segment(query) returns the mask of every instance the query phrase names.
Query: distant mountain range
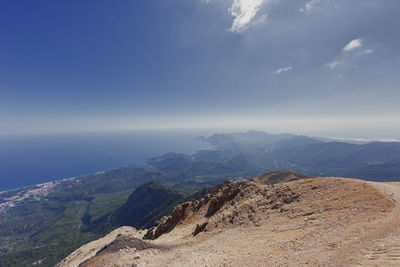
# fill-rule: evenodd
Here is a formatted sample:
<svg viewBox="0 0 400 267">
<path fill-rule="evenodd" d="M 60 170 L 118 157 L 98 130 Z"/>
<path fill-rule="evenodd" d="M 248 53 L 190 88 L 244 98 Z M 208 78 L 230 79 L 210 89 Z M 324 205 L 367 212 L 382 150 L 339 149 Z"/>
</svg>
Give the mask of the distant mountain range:
<svg viewBox="0 0 400 267">
<path fill-rule="evenodd" d="M 256 168 L 267 168 L 270 170 L 295 170 L 310 175 L 333 176 L 356 177 L 363 179 L 380 181 L 389 180 L 400 180 L 399 172 L 400 170 L 400 142 L 373 142 L 362 144 L 358 144 L 326 140 L 318 138 L 314 138 L 289 134 L 269 134 L 261 132 L 250 131 L 246 133 L 220 134 L 215 134 L 209 137 L 201 137 L 200 139 L 213 145 L 217 151 L 231 157 L 243 156 L 249 159 L 254 157 L 253 164 L 257 164 Z"/>
<path fill-rule="evenodd" d="M 308 176 L 331 176 L 354 177 L 377 181 L 400 180 L 400 142 L 374 142 L 362 144 L 346 143 L 290 134 L 270 134 L 254 131 L 243 133 L 217 134 L 207 137 L 199 137 L 198 139 L 211 145 L 212 149 L 198 151 L 192 155 L 176 153 L 168 153 L 148 159 L 147 165 L 141 166 L 132 165 L 89 175 L 67 179 L 0 193 L 0 266 L 28 266 L 41 259 L 39 266 L 52 266 L 62 258 L 84 243 L 97 238 L 106 232 L 125 224 L 137 227 L 149 227 L 162 216 L 168 213 L 176 204 L 202 188 L 218 184 L 227 179 L 240 180 L 252 178 L 264 173 L 273 171 L 290 170 L 300 172 Z M 260 178 L 274 181 L 274 175 Z"/>
</svg>

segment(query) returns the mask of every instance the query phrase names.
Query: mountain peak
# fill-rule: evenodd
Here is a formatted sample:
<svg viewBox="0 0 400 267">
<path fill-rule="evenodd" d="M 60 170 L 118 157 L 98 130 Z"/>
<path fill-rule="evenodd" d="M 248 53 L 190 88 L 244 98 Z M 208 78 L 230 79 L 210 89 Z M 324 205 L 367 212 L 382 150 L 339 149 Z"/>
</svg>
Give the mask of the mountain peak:
<svg viewBox="0 0 400 267">
<path fill-rule="evenodd" d="M 264 184 L 272 184 L 283 183 L 298 180 L 307 178 L 311 178 L 312 177 L 293 171 L 277 171 L 275 172 L 270 172 L 263 174 L 251 179 L 252 181 Z"/>
<path fill-rule="evenodd" d="M 245 264 L 249 266 L 263 266 L 344 265 L 356 259 L 362 264 L 364 262 L 363 251 L 354 248 L 368 247 L 369 242 L 378 238 L 385 238 L 387 232 L 398 229 L 399 222 L 386 219 L 400 214 L 400 206 L 393 199 L 400 200 L 400 187 L 398 183 L 387 184 L 366 182 L 354 179 L 336 178 L 307 178 L 279 184 L 265 184 L 253 180 L 236 182 L 227 181 L 201 194 L 195 199 L 177 205 L 169 216 L 163 217 L 155 226 L 139 237 L 136 230 L 121 234 L 126 237 L 103 239 L 109 241 L 90 247 L 96 255 L 79 262 L 79 254 L 85 255 L 86 248 L 81 248 L 79 253 L 71 254 L 76 256 L 65 260 L 58 266 L 101 266 L 131 264 L 138 266 L 239 266 Z M 388 237 L 387 244 L 396 248 L 396 238 Z M 302 175 L 292 172 L 280 172 L 287 177 Z M 354 240 L 354 232 L 361 233 Z M 110 245 L 113 249 L 103 250 Z M 79 264 L 71 264 L 75 259 Z M 391 192 L 390 197 L 384 192 Z M 276 175 L 270 172 L 269 177 Z M 382 261 L 377 264 L 385 265 Z"/>
</svg>

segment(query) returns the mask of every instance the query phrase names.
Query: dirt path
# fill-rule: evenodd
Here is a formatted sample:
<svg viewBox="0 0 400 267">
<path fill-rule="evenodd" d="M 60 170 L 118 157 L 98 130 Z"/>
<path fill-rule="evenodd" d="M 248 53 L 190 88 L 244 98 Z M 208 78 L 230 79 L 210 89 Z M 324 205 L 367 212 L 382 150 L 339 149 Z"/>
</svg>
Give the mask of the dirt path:
<svg viewBox="0 0 400 267">
<path fill-rule="evenodd" d="M 383 193 L 389 196 L 396 204 L 392 211 L 382 224 L 377 234 L 381 234 L 382 238 L 375 240 L 376 241 L 367 245 L 371 245 L 363 251 L 364 259 L 361 263 L 364 266 L 400 266 L 400 183 L 371 183 L 372 185 Z"/>
<path fill-rule="evenodd" d="M 377 221 L 365 229 L 361 229 L 360 233 L 359 244 L 354 244 L 354 248 L 344 248 L 336 254 L 336 259 L 337 257 L 336 266 L 400 266 L 400 182 L 386 183 L 367 182 L 371 185 L 377 189 L 377 190 L 391 198 L 395 204 L 394 208 L 391 211 L 385 218 Z"/>
</svg>

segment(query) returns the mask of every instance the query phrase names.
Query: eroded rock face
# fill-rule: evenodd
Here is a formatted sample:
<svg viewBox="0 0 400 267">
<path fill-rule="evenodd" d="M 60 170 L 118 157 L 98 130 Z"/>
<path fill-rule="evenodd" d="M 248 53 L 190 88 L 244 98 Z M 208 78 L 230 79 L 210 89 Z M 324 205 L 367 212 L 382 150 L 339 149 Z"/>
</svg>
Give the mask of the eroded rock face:
<svg viewBox="0 0 400 267">
<path fill-rule="evenodd" d="M 232 200 L 239 193 L 241 189 L 240 187 L 241 187 L 239 183 L 234 183 L 229 181 L 229 183 L 227 183 L 225 187 L 223 187 L 221 191 L 220 191 L 216 194 L 210 199 L 209 204 L 206 215 L 206 217 L 210 217 L 214 214 L 219 210 L 220 210 L 223 205 L 227 202 Z"/>
<path fill-rule="evenodd" d="M 144 239 L 151 239 L 151 240 L 155 239 L 164 233 L 171 231 L 176 225 L 182 221 L 187 217 L 187 213 L 191 211 L 193 204 L 192 202 L 185 202 L 175 207 L 171 215 L 169 216 L 164 216 L 164 217 L 159 220 L 161 221 L 156 222 L 155 226 L 149 230 L 147 232 L 144 236 Z"/>
<path fill-rule="evenodd" d="M 141 239 L 134 237 L 128 237 L 124 236 L 120 235 L 122 236 L 117 236 L 117 238 L 109 244 L 105 245 L 97 254 L 97 255 L 102 254 L 115 252 L 121 249 L 128 248 L 134 248 L 137 250 L 142 250 L 151 248 L 155 247 L 154 245 Z"/>
<path fill-rule="evenodd" d="M 286 186 L 282 185 L 263 185 L 250 181 L 234 182 L 228 180 L 222 184 L 210 189 L 204 191 L 205 194 L 199 199 L 178 205 L 170 216 L 163 217 L 155 226 L 147 231 L 144 238 L 154 240 L 162 235 L 171 231 L 178 225 L 184 223 L 187 218 L 195 216 L 198 222 L 192 232 L 193 236 L 214 228 L 218 225 L 238 225 L 250 223 L 255 223 L 262 219 L 266 219 L 265 210 L 282 209 L 283 206 L 292 202 L 298 199 L 299 195 Z"/>
</svg>

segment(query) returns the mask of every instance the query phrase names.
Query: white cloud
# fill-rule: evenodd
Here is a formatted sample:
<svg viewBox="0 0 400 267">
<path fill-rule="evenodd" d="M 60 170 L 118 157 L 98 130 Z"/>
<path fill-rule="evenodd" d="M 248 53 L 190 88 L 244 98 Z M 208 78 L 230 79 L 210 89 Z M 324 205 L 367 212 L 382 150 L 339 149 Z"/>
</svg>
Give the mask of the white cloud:
<svg viewBox="0 0 400 267">
<path fill-rule="evenodd" d="M 290 64 L 288 67 L 284 67 L 278 68 L 275 72 L 275 74 L 278 74 L 289 71 L 293 68 L 292 67 Z"/>
<path fill-rule="evenodd" d="M 233 23 L 230 30 L 232 32 L 240 32 L 248 28 L 250 23 L 255 17 L 264 1 L 265 0 L 234 0 L 232 5 L 229 10 L 231 14 L 234 18 Z M 264 20 L 266 20 L 266 15 L 264 15 Z"/>
<path fill-rule="evenodd" d="M 306 3 L 304 8 L 300 8 L 300 12 L 305 12 L 310 10 L 314 8 L 320 1 L 321 0 L 311 0 Z"/>
<path fill-rule="evenodd" d="M 349 51 L 362 47 L 362 39 L 356 39 L 354 40 L 353 40 L 346 45 L 346 46 L 341 50 L 345 52 Z"/>
<path fill-rule="evenodd" d="M 372 54 L 374 51 L 371 49 L 367 49 L 363 51 L 363 54 Z"/>
<path fill-rule="evenodd" d="M 331 69 L 334 69 L 338 67 L 341 63 L 342 62 L 337 61 L 334 61 L 326 63 L 326 66 Z"/>
</svg>

